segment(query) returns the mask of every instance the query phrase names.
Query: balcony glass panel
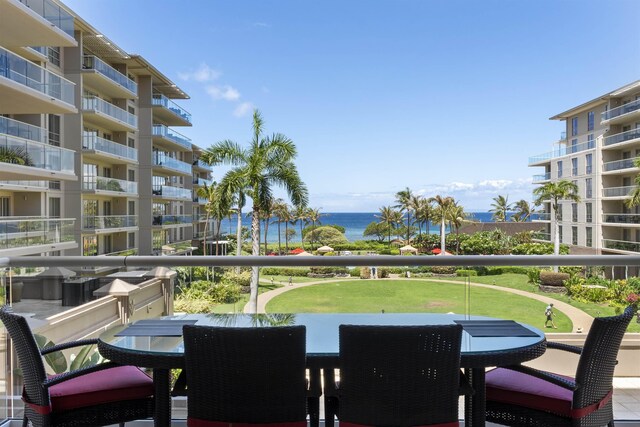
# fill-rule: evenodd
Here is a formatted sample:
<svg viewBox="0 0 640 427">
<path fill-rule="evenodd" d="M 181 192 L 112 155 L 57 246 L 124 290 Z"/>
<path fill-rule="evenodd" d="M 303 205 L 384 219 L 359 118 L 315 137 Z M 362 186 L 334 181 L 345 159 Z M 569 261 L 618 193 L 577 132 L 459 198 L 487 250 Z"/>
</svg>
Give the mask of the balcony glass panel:
<svg viewBox="0 0 640 427">
<path fill-rule="evenodd" d="M 603 216 L 603 222 L 608 223 L 634 224 L 640 224 L 640 214 L 613 213 L 604 213 Z"/>
<path fill-rule="evenodd" d="M 14 181 L 0 181 L 0 184 L 16 186 L 24 187 L 28 187 L 36 189 L 49 189 L 49 181 L 40 181 L 20 180 Z"/>
<path fill-rule="evenodd" d="M 83 56 L 83 69 L 91 69 L 95 70 L 104 76 L 133 93 L 133 94 L 137 94 L 137 84 L 132 80 L 109 65 L 100 59 L 94 56 Z"/>
<path fill-rule="evenodd" d="M 195 166 L 199 166 L 198 167 L 211 170 L 212 168 L 212 166 L 206 163 L 199 159 L 198 159 L 193 162 L 194 167 Z"/>
<path fill-rule="evenodd" d="M 534 239 L 546 241 L 551 241 L 551 235 L 550 233 L 538 232 L 534 232 L 536 233 L 532 233 L 532 238 Z"/>
<path fill-rule="evenodd" d="M 61 7 L 52 0 L 19 0 L 19 1 L 66 33 L 72 37 L 74 36 L 74 22 L 73 17 L 69 14 Z"/>
<path fill-rule="evenodd" d="M 533 177 L 533 182 L 538 182 L 542 181 L 549 180 L 551 175 L 549 171 L 548 173 L 535 175 Z"/>
<path fill-rule="evenodd" d="M 50 219 L 38 217 L 5 217 L 0 220 L 0 249 L 6 249 L 36 246 L 41 245 L 75 241 L 74 232 L 74 227 L 75 219 Z"/>
<path fill-rule="evenodd" d="M 630 159 L 625 159 L 616 161 L 608 162 L 603 164 L 603 170 L 606 171 L 611 171 L 624 169 L 633 168 L 634 166 L 634 160 L 636 160 L 632 158 Z"/>
<path fill-rule="evenodd" d="M 588 141 L 580 144 L 566 146 L 562 146 L 552 151 L 535 156 L 529 157 L 529 164 L 533 164 L 542 161 L 565 156 L 571 154 L 595 148 L 593 141 Z"/>
<path fill-rule="evenodd" d="M 624 197 L 630 195 L 630 193 L 636 188 L 633 186 L 625 186 L 621 187 L 617 187 L 607 188 L 603 189 L 603 197 Z"/>
<path fill-rule="evenodd" d="M 83 229 L 107 229 L 129 227 L 137 227 L 138 223 L 138 216 L 134 215 L 111 215 L 107 216 L 83 216 Z"/>
<path fill-rule="evenodd" d="M 623 105 L 604 112 L 600 115 L 603 121 L 607 120 L 633 112 L 640 109 L 640 99 L 638 99 Z"/>
<path fill-rule="evenodd" d="M 152 100 L 152 104 L 157 106 L 161 106 L 171 111 L 175 114 L 180 117 L 187 122 L 191 123 L 191 114 L 178 105 L 174 102 L 165 96 L 160 94 L 154 94 Z"/>
<path fill-rule="evenodd" d="M 82 110 L 91 110 L 100 112 L 122 122 L 126 123 L 132 127 L 137 128 L 137 117 L 134 115 L 102 99 L 95 97 L 83 97 L 82 102 Z"/>
<path fill-rule="evenodd" d="M 92 177 L 83 177 L 83 190 L 101 190 L 119 192 L 134 194 L 138 194 L 138 183 L 135 182 L 104 177 L 98 177 L 92 176 Z"/>
<path fill-rule="evenodd" d="M 532 219 L 534 220 L 538 220 L 549 221 L 551 218 L 551 214 L 546 212 L 537 212 L 532 215 Z"/>
<path fill-rule="evenodd" d="M 163 225 L 184 224 L 191 224 L 192 220 L 192 215 L 153 215 L 153 225 Z"/>
<path fill-rule="evenodd" d="M 628 131 L 616 134 L 604 138 L 604 146 L 608 146 L 626 141 L 635 139 L 640 138 L 640 128 L 636 128 L 638 129 L 633 129 Z"/>
<path fill-rule="evenodd" d="M 193 179 L 193 183 L 194 185 L 203 186 L 208 186 L 212 185 L 213 182 L 214 181 L 206 179 L 197 177 Z"/>
<path fill-rule="evenodd" d="M 202 197 L 194 196 L 193 198 L 193 202 L 201 204 L 205 204 L 209 201 L 207 199 Z"/>
<path fill-rule="evenodd" d="M 93 134 L 85 134 L 83 137 L 83 149 L 89 150 L 93 150 L 130 159 L 136 161 L 138 160 L 138 150 L 97 136 Z"/>
<path fill-rule="evenodd" d="M 173 198 L 178 198 L 187 200 L 191 200 L 191 190 L 183 188 L 176 187 L 163 185 L 154 185 L 152 191 L 153 195 L 166 197 Z"/>
<path fill-rule="evenodd" d="M 74 151 L 37 142 L 29 141 L 7 135 L 0 135 L 0 147 L 20 155 L 16 156 L 22 159 L 19 163 L 16 161 L 10 163 L 18 164 L 48 170 L 74 174 Z"/>
<path fill-rule="evenodd" d="M 189 174 L 193 173 L 192 172 L 192 165 L 186 163 L 173 158 L 168 156 L 161 153 L 154 153 L 154 165 L 166 167 L 181 172 Z"/>
<path fill-rule="evenodd" d="M 34 141 L 40 142 L 44 144 L 48 143 L 48 133 L 46 129 L 32 125 L 6 117 L 0 117 L 0 133 Z"/>
<path fill-rule="evenodd" d="M 5 49 L 0 47 L 0 77 L 4 77 L 42 93 L 50 97 L 64 102 L 74 106 L 74 92 L 75 86 L 72 82 L 41 67 Z"/>
<path fill-rule="evenodd" d="M 187 138 L 187 137 L 164 125 L 153 125 L 153 135 L 165 138 L 174 142 L 190 150 L 192 149 L 191 139 Z"/>
<path fill-rule="evenodd" d="M 608 239 L 603 239 L 603 247 L 609 249 L 614 249 L 627 251 L 640 252 L 640 242 L 635 242 L 618 240 Z"/>
</svg>

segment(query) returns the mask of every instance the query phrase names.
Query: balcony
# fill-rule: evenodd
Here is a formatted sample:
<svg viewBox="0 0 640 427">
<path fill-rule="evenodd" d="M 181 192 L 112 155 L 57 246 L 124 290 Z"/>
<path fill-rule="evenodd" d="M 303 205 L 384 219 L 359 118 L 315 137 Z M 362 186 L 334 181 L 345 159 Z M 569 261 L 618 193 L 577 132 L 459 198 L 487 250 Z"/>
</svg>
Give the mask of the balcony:
<svg viewBox="0 0 640 427">
<path fill-rule="evenodd" d="M 83 191 L 88 191 L 98 193 L 122 193 L 116 195 L 129 196 L 138 196 L 138 183 L 136 182 L 105 177 L 93 176 L 90 177 L 86 176 L 83 179 Z"/>
<path fill-rule="evenodd" d="M 167 150 L 168 151 L 187 151 L 191 152 L 192 148 L 192 144 L 191 139 L 187 138 L 187 137 L 164 125 L 153 125 L 153 132 L 152 130 L 154 144 Z"/>
<path fill-rule="evenodd" d="M 211 186 L 213 182 L 214 181 L 198 177 L 194 177 L 193 181 L 193 185 L 198 186 Z"/>
<path fill-rule="evenodd" d="M 546 172 L 548 173 L 542 174 L 534 175 L 532 179 L 532 183 L 541 183 L 547 181 L 549 181 L 551 177 L 551 173 L 550 172 Z"/>
<path fill-rule="evenodd" d="M 206 163 L 199 159 L 195 160 L 194 159 L 193 164 L 194 168 L 202 169 L 207 171 L 211 171 L 212 170 L 212 166 Z"/>
<path fill-rule="evenodd" d="M 46 129 L 23 122 L 6 117 L 0 116 L 0 134 L 4 134 L 14 136 L 23 139 L 39 142 L 44 144 L 48 144 L 48 132 Z"/>
<path fill-rule="evenodd" d="M 83 216 L 83 230 L 92 230 L 98 232 L 130 231 L 128 229 L 138 228 L 138 216 L 134 215 L 104 215 L 102 216 Z"/>
<path fill-rule="evenodd" d="M 619 240 L 607 239 L 603 239 L 603 248 L 617 251 L 626 252 L 633 252 L 637 253 L 640 252 L 640 242 L 625 241 Z"/>
<path fill-rule="evenodd" d="M 536 233 L 532 233 L 532 239 L 536 240 L 541 241 L 551 242 L 551 235 L 550 233 L 538 232 L 534 232 Z"/>
<path fill-rule="evenodd" d="M 118 98 L 133 99 L 137 97 L 137 83 L 103 61 L 95 56 L 87 55 L 83 57 L 83 77 L 84 81 L 101 92 L 112 98 Z"/>
<path fill-rule="evenodd" d="M 162 154 L 154 154 L 153 158 L 154 166 L 169 169 L 174 172 L 177 172 L 184 175 L 192 175 L 192 165 Z"/>
<path fill-rule="evenodd" d="M 85 134 L 83 137 L 83 150 L 86 152 L 92 152 L 96 154 L 105 155 L 129 162 L 130 163 L 138 163 L 138 150 L 112 141 L 101 138 L 94 134 Z"/>
<path fill-rule="evenodd" d="M 179 106 L 174 102 L 165 96 L 160 94 L 154 94 L 152 100 L 154 115 L 156 117 L 161 121 L 171 126 L 192 126 L 191 118 L 191 114 Z"/>
<path fill-rule="evenodd" d="M 529 157 L 529 166 L 537 165 L 547 163 L 552 159 L 562 157 L 595 148 L 595 141 L 591 140 L 580 144 L 572 145 L 562 146 L 555 150 L 535 156 Z"/>
<path fill-rule="evenodd" d="M 624 132 L 612 135 L 604 138 L 604 147 L 605 147 L 626 142 L 637 142 L 636 140 L 640 139 L 640 128 L 637 128 Z"/>
<path fill-rule="evenodd" d="M 40 217 L 1 217 L 0 222 L 0 256 L 23 256 L 40 254 L 44 252 L 72 249 L 78 246 L 75 241 L 74 230 L 75 219 L 52 219 Z"/>
<path fill-rule="evenodd" d="M 640 116 L 640 98 L 623 105 L 604 112 L 601 115 L 601 124 L 614 124 L 634 119 Z"/>
<path fill-rule="evenodd" d="M 207 198 L 201 197 L 199 197 L 195 195 L 194 196 L 192 201 L 195 203 L 201 204 L 204 205 L 208 203 L 208 202 Z"/>
<path fill-rule="evenodd" d="M 607 162 L 603 164 L 603 172 L 611 172 L 629 169 L 635 168 L 634 161 L 638 158 L 631 158 L 629 159 L 624 159 L 615 161 Z"/>
<path fill-rule="evenodd" d="M 532 215 L 532 221 L 550 221 L 551 219 L 551 213 L 545 212 L 537 212 Z"/>
<path fill-rule="evenodd" d="M 640 214 L 622 213 L 604 213 L 603 216 L 603 223 L 614 224 L 626 224 L 624 225 L 633 224 L 640 224 Z"/>
<path fill-rule="evenodd" d="M 19 46 L 40 46 L 44 45 L 69 47 L 78 45 L 74 38 L 74 19 L 57 3 L 51 0 L 21 0 L 17 1 L 2 1 L 2 25 L 0 25 L 0 38 L 2 45 L 14 47 Z"/>
<path fill-rule="evenodd" d="M 153 215 L 153 221 L 152 225 L 156 226 L 177 225 L 192 225 L 192 215 Z"/>
<path fill-rule="evenodd" d="M 634 186 L 623 186 L 621 187 L 612 187 L 603 189 L 603 198 L 627 198 L 636 187 Z"/>
<path fill-rule="evenodd" d="M 154 198 L 178 199 L 183 200 L 191 200 L 191 190 L 183 188 L 176 187 L 164 185 L 154 185 L 152 191 Z"/>
<path fill-rule="evenodd" d="M 120 131 L 133 132 L 137 130 L 137 117 L 121 108 L 114 105 L 99 98 L 90 96 L 86 96 L 82 98 L 82 108 L 85 119 L 107 129 L 115 131 Z"/>
<path fill-rule="evenodd" d="M 0 46 L 0 98 L 4 102 L 0 102 L 0 114 L 38 114 L 45 113 L 62 114 L 77 113 L 74 103 L 74 96 L 75 86 L 72 82 L 37 65 L 5 49 Z"/>
<path fill-rule="evenodd" d="M 38 192 L 47 191 L 49 188 L 49 181 L 37 181 L 19 180 L 17 181 L 0 181 L 0 189 L 4 189 L 12 191 L 29 191 Z"/>
</svg>

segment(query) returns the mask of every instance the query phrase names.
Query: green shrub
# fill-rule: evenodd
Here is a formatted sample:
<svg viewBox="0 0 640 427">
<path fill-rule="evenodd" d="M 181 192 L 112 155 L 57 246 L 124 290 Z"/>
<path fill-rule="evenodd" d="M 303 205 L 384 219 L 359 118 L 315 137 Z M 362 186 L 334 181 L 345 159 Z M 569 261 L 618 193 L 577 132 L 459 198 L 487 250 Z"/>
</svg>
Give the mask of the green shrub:
<svg viewBox="0 0 640 427">
<path fill-rule="evenodd" d="M 441 275 L 450 274 L 455 274 L 456 272 L 456 267 L 450 266 L 434 266 L 432 267 L 431 268 L 431 272 L 435 274 L 443 274 Z"/>
<path fill-rule="evenodd" d="M 308 268 L 286 267 L 263 267 L 261 270 L 261 274 L 265 276 L 285 276 L 306 277 L 311 270 Z"/>
<path fill-rule="evenodd" d="M 384 249 L 379 251 L 379 254 L 384 255 L 399 255 L 400 253 L 399 249 Z"/>
<path fill-rule="evenodd" d="M 583 267 L 579 266 L 560 266 L 558 270 L 560 271 L 558 272 L 566 273 L 570 275 L 570 277 L 573 277 L 582 273 L 583 271 Z"/>
<path fill-rule="evenodd" d="M 540 282 L 540 270 L 536 268 L 531 268 L 527 270 L 528 283 L 535 285 L 538 285 Z"/>
<path fill-rule="evenodd" d="M 360 277 L 361 275 L 361 267 L 354 267 L 348 270 L 351 277 Z"/>
<path fill-rule="evenodd" d="M 251 270 L 241 270 L 238 274 L 234 269 L 230 269 L 224 272 L 222 277 L 221 282 L 229 285 L 235 285 L 241 287 L 246 287 L 250 286 L 251 278 Z"/>
<path fill-rule="evenodd" d="M 456 276 L 461 277 L 478 276 L 478 272 L 474 270 L 473 270 L 460 269 L 455 271 Z"/>
<path fill-rule="evenodd" d="M 569 279 L 570 275 L 566 273 L 558 273 L 551 271 L 540 271 L 540 281 L 541 285 L 550 286 L 562 286 L 564 281 Z"/>
<path fill-rule="evenodd" d="M 347 274 L 348 272 L 347 268 L 345 267 L 340 267 L 324 266 L 322 267 L 310 267 L 309 272 L 311 274 L 325 275 L 328 274 Z"/>
<path fill-rule="evenodd" d="M 378 277 L 381 278 L 389 278 L 390 275 L 389 268 L 378 268 L 377 271 Z"/>
</svg>

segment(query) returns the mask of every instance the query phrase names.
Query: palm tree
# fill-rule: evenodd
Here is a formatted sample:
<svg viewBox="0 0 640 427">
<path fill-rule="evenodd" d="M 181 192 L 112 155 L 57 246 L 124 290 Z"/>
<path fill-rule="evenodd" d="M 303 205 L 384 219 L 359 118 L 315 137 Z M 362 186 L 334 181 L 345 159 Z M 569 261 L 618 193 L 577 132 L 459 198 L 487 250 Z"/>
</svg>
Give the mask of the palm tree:
<svg viewBox="0 0 640 427">
<path fill-rule="evenodd" d="M 445 236 L 446 222 L 447 222 L 451 212 L 455 206 L 455 202 L 454 198 L 449 196 L 445 197 L 439 196 L 441 195 L 437 195 L 431 199 L 436 205 L 434 212 L 434 217 L 440 221 L 440 243 L 441 255 L 444 255 L 446 251 L 445 242 Z"/>
<path fill-rule="evenodd" d="M 506 197 L 499 195 L 491 200 L 495 201 L 491 205 L 493 209 L 488 211 L 493 213 L 492 219 L 497 222 L 505 222 L 507 217 L 507 213 L 511 208 L 511 204 L 508 203 L 508 196 Z"/>
<path fill-rule="evenodd" d="M 625 202 L 627 207 L 631 208 L 640 205 L 640 173 L 635 177 L 634 182 L 636 186 L 633 190 L 630 195 L 630 199 Z M 640 168 L 640 158 L 635 158 L 633 163 L 636 168 Z"/>
<path fill-rule="evenodd" d="M 316 235 L 315 232 L 315 228 L 316 222 L 321 225 L 321 223 L 320 219 L 322 215 L 320 212 L 320 208 L 315 209 L 311 208 L 309 208 L 307 212 L 307 216 L 308 220 L 312 222 L 312 236 L 311 234 L 312 240 L 311 239 L 312 246 L 312 250 L 314 249 L 313 246 L 314 239 Z"/>
<path fill-rule="evenodd" d="M 268 249 L 268 229 L 270 222 L 274 215 L 273 210 L 274 212 L 275 206 L 275 202 L 276 201 L 272 200 L 265 204 L 260 212 L 260 219 L 264 221 L 264 253 L 266 256 Z"/>
<path fill-rule="evenodd" d="M 395 228 L 398 222 L 399 216 L 399 212 L 395 210 L 392 206 L 387 206 L 379 208 L 380 214 L 375 216 L 380 219 L 379 223 L 387 225 L 388 229 L 388 243 L 391 248 L 391 230 Z"/>
<path fill-rule="evenodd" d="M 288 211 L 288 207 L 286 203 L 281 199 L 277 199 L 274 204 L 273 211 L 274 216 L 277 218 L 278 234 L 278 252 L 279 256 L 282 253 L 281 248 L 281 225 L 283 221 L 287 222 Z"/>
<path fill-rule="evenodd" d="M 522 199 L 514 204 L 515 212 L 511 219 L 515 222 L 525 222 L 530 219 L 531 216 L 534 212 L 534 210 L 526 200 Z"/>
<path fill-rule="evenodd" d="M 205 184 L 204 186 L 197 188 L 196 192 L 197 196 L 201 198 L 205 198 L 207 201 L 204 207 L 205 215 L 204 240 L 203 238 L 203 253 L 206 257 L 207 253 L 207 237 L 208 231 L 211 215 L 213 211 L 213 204 L 215 203 L 218 196 L 216 188 L 216 183 L 212 181 L 212 184 L 208 186 Z"/>
<path fill-rule="evenodd" d="M 414 207 L 413 200 L 414 196 L 408 187 L 404 190 L 400 191 L 396 193 L 396 202 L 399 203 L 393 207 L 399 208 L 401 212 L 406 212 L 407 227 L 406 232 L 406 243 L 409 244 L 411 235 L 410 229 L 411 219 L 411 214 Z"/>
<path fill-rule="evenodd" d="M 577 203 L 581 201 L 578 195 L 578 188 L 575 183 L 565 180 L 561 180 L 556 182 L 550 182 L 534 189 L 533 194 L 537 197 L 534 202 L 536 206 L 543 204 L 546 200 L 550 200 L 552 209 L 554 212 L 555 220 L 554 225 L 555 229 L 554 244 L 554 255 L 558 256 L 560 247 L 559 224 L 560 220 L 559 201 L 565 199 L 573 201 Z M 555 268 L 557 271 L 557 266 Z"/>
<path fill-rule="evenodd" d="M 220 164 L 228 164 L 233 166 L 220 181 L 221 193 L 226 195 L 240 191 L 252 199 L 252 223 L 251 227 L 252 243 L 252 256 L 259 256 L 259 235 L 260 231 L 259 214 L 273 199 L 272 188 L 276 186 L 283 187 L 292 201 L 297 206 L 306 206 L 308 199 L 308 192 L 298 173 L 294 160 L 297 154 L 295 144 L 283 134 L 276 133 L 270 136 L 263 136 L 263 120 L 258 110 L 254 110 L 253 117 L 253 137 L 247 149 L 243 148 L 238 144 L 230 140 L 226 140 L 216 143 L 204 152 L 200 159 L 211 165 Z M 259 271 L 258 267 L 252 267 L 251 287 L 249 305 L 252 312 L 257 312 Z"/>
<path fill-rule="evenodd" d="M 308 212 L 305 206 L 299 205 L 294 208 L 293 216 L 294 218 L 294 222 L 299 222 L 300 226 L 301 244 L 303 250 L 304 250 L 303 227 L 304 225 L 308 224 Z"/>
<path fill-rule="evenodd" d="M 455 229 L 456 233 L 456 254 L 460 253 L 459 252 L 459 248 L 460 244 L 459 239 L 459 228 L 466 222 L 468 222 L 467 218 L 468 214 L 464 211 L 464 207 L 455 202 L 450 212 L 449 220 L 449 224 L 451 229 Z"/>
</svg>

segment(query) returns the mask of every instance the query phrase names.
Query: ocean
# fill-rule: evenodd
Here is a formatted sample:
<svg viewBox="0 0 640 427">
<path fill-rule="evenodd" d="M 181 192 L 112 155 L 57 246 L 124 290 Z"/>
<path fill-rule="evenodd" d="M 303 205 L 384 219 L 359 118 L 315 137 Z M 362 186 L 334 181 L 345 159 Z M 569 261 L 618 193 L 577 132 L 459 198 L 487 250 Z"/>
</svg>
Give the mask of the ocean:
<svg viewBox="0 0 640 427">
<path fill-rule="evenodd" d="M 380 221 L 377 217 L 378 213 L 321 213 L 320 221 L 322 225 L 339 225 L 345 228 L 345 235 L 349 241 L 364 240 L 363 233 L 369 223 Z M 236 217 L 232 216 L 231 222 L 228 218 L 222 221 L 221 225 L 222 233 L 236 234 Z M 493 222 L 491 218 L 492 214 L 489 212 L 471 212 L 472 217 L 470 219 L 481 222 Z M 278 228 L 277 224 L 269 224 L 268 239 L 271 242 L 277 242 L 278 236 Z M 295 230 L 297 234 L 293 237 L 292 241 L 300 241 L 300 225 L 298 223 L 288 228 Z M 251 228 L 251 218 L 247 217 L 246 212 L 242 222 L 243 227 Z M 439 224 L 431 224 L 430 229 L 430 233 L 435 234 L 439 234 Z M 281 223 L 282 242 L 284 240 L 285 226 Z M 263 235 L 264 231 L 261 225 L 261 232 Z"/>
</svg>

